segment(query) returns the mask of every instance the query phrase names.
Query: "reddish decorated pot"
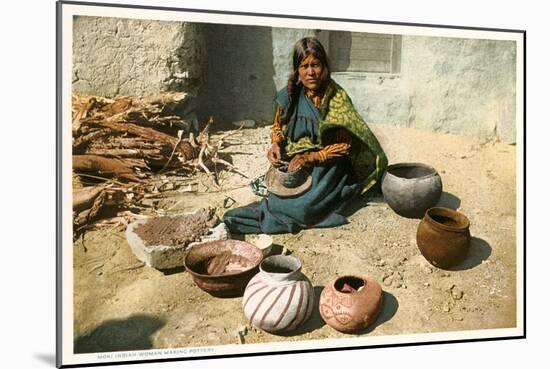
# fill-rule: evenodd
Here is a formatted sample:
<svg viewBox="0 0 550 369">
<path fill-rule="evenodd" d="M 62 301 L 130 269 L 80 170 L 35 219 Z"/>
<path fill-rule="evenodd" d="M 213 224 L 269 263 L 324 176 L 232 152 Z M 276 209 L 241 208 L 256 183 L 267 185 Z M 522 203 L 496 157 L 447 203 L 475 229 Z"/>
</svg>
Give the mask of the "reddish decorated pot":
<svg viewBox="0 0 550 369">
<path fill-rule="evenodd" d="M 325 287 L 321 293 L 319 306 L 321 317 L 329 326 L 341 332 L 348 333 L 357 333 L 363 330 L 369 325 L 375 321 L 381 309 L 383 300 L 382 291 L 380 284 L 370 277 L 352 276 L 344 276 L 336 279 L 330 284 Z"/>
<path fill-rule="evenodd" d="M 427 210 L 424 217 L 420 223 L 417 230 L 417 246 L 424 257 L 433 265 L 440 268 L 449 268 L 460 263 L 466 258 L 470 245 L 471 236 L 469 229 L 470 222 L 464 214 L 451 209 L 440 207 L 435 207 Z"/>
</svg>

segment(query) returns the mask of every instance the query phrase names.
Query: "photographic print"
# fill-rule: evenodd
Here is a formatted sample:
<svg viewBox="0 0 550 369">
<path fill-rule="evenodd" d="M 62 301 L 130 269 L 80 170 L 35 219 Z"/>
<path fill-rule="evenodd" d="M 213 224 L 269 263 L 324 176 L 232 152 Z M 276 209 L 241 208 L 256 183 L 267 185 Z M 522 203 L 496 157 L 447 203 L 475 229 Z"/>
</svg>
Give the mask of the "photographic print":
<svg viewBox="0 0 550 369">
<path fill-rule="evenodd" d="M 190 359 L 435 342 L 449 342 L 524 337 L 524 31 L 463 28 L 317 18 L 68 2 L 58 2 L 58 366 L 174 359 Z"/>
</svg>

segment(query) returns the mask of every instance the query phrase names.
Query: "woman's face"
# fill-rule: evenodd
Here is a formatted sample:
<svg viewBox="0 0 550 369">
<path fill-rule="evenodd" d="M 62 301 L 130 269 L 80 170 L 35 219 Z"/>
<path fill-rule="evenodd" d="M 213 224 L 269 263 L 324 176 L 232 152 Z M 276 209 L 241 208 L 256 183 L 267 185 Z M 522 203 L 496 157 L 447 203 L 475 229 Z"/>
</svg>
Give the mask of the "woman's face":
<svg viewBox="0 0 550 369">
<path fill-rule="evenodd" d="M 309 55 L 308 57 L 304 58 L 300 64 L 298 69 L 299 79 L 305 87 L 311 90 L 317 90 L 321 85 L 324 72 L 324 67 L 320 60 L 313 55 Z"/>
</svg>

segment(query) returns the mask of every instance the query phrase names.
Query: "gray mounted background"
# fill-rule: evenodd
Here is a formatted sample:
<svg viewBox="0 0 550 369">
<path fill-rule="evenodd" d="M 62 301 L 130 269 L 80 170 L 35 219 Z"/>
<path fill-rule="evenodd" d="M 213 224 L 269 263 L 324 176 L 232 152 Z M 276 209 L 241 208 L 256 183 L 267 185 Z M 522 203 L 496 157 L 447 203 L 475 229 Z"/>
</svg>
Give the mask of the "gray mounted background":
<svg viewBox="0 0 550 369">
<path fill-rule="evenodd" d="M 197 111 L 201 122 L 212 114 L 220 124 L 243 119 L 251 119 L 268 124 L 272 117 L 272 100 L 277 90 L 285 86 L 287 78 L 291 71 L 290 63 L 292 47 L 297 40 L 307 35 L 317 35 L 324 44 L 328 40 L 327 31 L 320 32 L 313 30 L 153 21 L 90 17 L 76 17 L 74 22 L 73 93 L 109 96 L 154 94 L 164 90 L 186 91 L 197 97 Z M 366 120 L 374 123 L 409 127 L 498 139 L 510 143 L 515 143 L 516 111 L 516 42 L 503 41 L 411 36 L 402 35 L 399 73 L 334 72 L 332 77 L 348 91 L 356 107 Z"/>
</svg>

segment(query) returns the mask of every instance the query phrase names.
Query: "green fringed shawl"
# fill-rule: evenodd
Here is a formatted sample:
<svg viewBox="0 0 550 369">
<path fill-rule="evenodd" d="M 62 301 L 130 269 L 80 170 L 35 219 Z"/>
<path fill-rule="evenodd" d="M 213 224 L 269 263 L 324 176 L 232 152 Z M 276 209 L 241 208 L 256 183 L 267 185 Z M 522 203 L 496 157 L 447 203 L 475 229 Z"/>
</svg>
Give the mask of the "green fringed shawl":
<svg viewBox="0 0 550 369">
<path fill-rule="evenodd" d="M 290 155 L 324 146 L 333 129 L 344 128 L 353 135 L 353 141 L 350 156 L 351 162 L 357 176 L 362 185 L 362 193 L 368 191 L 380 178 L 387 166 L 388 162 L 387 158 L 377 139 L 361 116 L 359 115 L 346 91 L 331 79 L 327 86 L 319 108 L 320 118 L 319 123 L 320 145 L 315 145 L 309 141 L 287 142 L 286 152 Z M 288 106 L 282 106 L 286 114 Z"/>
</svg>

